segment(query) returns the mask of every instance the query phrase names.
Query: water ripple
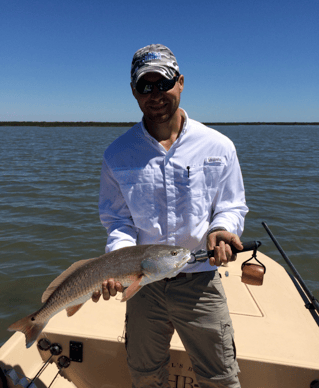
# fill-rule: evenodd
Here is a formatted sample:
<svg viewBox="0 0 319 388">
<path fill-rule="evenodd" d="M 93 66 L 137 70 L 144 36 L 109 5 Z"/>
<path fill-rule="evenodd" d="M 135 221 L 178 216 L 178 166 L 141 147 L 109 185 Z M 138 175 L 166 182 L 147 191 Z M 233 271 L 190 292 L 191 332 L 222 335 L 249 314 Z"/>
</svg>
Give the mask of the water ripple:
<svg viewBox="0 0 319 388">
<path fill-rule="evenodd" d="M 0 153 L 1 157 L 0 172 L 1 189 L 0 194 L 0 342 L 8 338 L 6 327 L 16 319 L 40 307 L 40 296 L 52 279 L 75 261 L 103 254 L 106 240 L 106 233 L 99 220 L 97 208 L 101 162 L 104 148 L 128 128 L 66 128 L 0 127 Z M 317 259 L 319 248 L 318 230 L 319 218 L 319 169 L 318 164 L 319 142 L 313 140 L 318 137 L 318 127 L 276 126 L 219 126 L 218 130 L 232 139 L 236 146 L 244 177 L 247 200 L 250 211 L 247 217 L 243 240 L 262 240 L 261 250 L 286 267 L 284 261 L 262 227 L 261 222 L 265 220 L 314 294 L 319 299 L 319 263 Z"/>
</svg>

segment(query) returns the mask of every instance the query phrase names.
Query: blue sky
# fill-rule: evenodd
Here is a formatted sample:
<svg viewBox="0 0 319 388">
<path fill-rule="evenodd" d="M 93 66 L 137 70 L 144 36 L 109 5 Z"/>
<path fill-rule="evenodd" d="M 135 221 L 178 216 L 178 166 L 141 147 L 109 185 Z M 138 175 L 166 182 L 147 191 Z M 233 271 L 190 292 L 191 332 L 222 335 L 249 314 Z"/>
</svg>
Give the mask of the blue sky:
<svg viewBox="0 0 319 388">
<path fill-rule="evenodd" d="M 319 0 L 313 0 L 195 0 L 174 1 L 82 0 L 0 0 L 0 37 L 1 44 L 0 67 L 0 121 L 137 121 L 141 119 L 141 113 L 130 91 L 130 65 L 133 54 L 139 48 L 151 43 L 161 43 L 169 47 L 177 58 L 181 72 L 185 77 L 185 88 L 182 95 L 181 105 L 188 113 L 190 117 L 200 121 L 226 122 L 251 121 L 319 121 Z"/>
</svg>

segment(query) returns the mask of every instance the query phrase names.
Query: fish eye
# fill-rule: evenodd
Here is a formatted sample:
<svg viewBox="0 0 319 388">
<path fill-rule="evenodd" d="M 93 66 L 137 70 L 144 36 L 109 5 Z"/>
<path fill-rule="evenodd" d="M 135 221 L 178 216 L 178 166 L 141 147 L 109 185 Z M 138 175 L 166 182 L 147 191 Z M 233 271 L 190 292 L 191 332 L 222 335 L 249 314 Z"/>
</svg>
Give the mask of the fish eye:
<svg viewBox="0 0 319 388">
<path fill-rule="evenodd" d="M 172 251 L 171 254 L 173 256 L 177 256 L 177 251 Z"/>
</svg>

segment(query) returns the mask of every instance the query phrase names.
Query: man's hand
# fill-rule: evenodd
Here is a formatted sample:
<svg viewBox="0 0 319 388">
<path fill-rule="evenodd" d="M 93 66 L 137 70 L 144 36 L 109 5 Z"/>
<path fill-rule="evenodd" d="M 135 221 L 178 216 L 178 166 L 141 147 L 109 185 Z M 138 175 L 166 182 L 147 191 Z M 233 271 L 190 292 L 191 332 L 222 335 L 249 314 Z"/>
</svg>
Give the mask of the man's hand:
<svg viewBox="0 0 319 388">
<path fill-rule="evenodd" d="M 214 257 L 210 257 L 210 263 L 213 267 L 215 265 L 219 266 L 223 263 L 227 263 L 229 261 L 235 261 L 237 256 L 237 255 L 233 253 L 231 249 L 231 245 L 237 249 L 242 251 L 243 247 L 238 235 L 225 231 L 216 231 L 209 234 L 207 238 L 207 250 L 214 250 Z"/>
<path fill-rule="evenodd" d="M 115 282 L 115 280 L 111 278 L 112 279 L 105 280 L 102 284 L 102 291 L 103 299 L 105 300 L 109 300 L 111 296 L 116 296 L 117 292 L 122 292 L 124 291 L 124 287 L 119 282 Z M 92 297 L 92 301 L 94 302 L 98 302 L 101 296 L 101 295 L 100 291 L 97 291 L 93 293 Z"/>
</svg>

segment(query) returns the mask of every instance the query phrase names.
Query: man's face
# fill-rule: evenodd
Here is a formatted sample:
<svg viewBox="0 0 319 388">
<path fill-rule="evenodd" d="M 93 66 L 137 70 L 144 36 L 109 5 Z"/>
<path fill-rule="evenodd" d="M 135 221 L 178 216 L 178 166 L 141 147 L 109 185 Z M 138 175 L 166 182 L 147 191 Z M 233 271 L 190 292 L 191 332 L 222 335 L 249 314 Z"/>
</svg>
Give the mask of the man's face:
<svg viewBox="0 0 319 388">
<path fill-rule="evenodd" d="M 184 78 L 181 74 L 173 88 L 167 91 L 160 91 L 155 84 L 151 93 L 146 94 L 142 94 L 132 87 L 132 92 L 138 103 L 146 121 L 150 121 L 154 123 L 162 123 L 166 122 L 172 118 L 179 107 L 180 101 L 180 95 L 183 89 L 184 83 Z M 146 81 L 151 82 L 155 82 L 163 78 L 162 74 L 156 73 L 147 73 L 142 78 Z"/>
</svg>

